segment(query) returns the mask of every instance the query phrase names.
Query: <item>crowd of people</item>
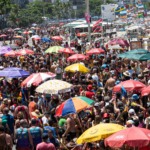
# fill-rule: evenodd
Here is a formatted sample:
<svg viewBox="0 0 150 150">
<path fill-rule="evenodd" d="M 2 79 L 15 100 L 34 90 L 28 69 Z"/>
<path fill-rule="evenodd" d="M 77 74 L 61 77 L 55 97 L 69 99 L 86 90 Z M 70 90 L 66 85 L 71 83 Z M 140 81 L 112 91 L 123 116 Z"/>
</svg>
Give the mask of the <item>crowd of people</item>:
<svg viewBox="0 0 150 150">
<path fill-rule="evenodd" d="M 17 31 L 5 32 L 9 37 L 7 41 L 2 41 L 3 45 L 16 43 L 19 48 L 32 49 L 36 53 L 33 55 L 28 55 L 17 57 L 10 57 L 0 56 L 0 69 L 8 67 L 18 67 L 30 72 L 30 74 L 38 72 L 52 72 L 56 74 L 56 78 L 73 84 L 73 89 L 69 92 L 61 94 L 42 94 L 34 92 L 36 87 L 32 85 L 30 88 L 26 87 L 21 87 L 21 84 L 24 78 L 1 78 L 0 81 L 0 150 L 11 150 L 15 145 L 15 149 L 20 150 L 59 150 L 68 149 L 77 150 L 112 149 L 105 146 L 103 140 L 96 142 L 79 145 L 76 143 L 76 139 L 86 130 L 91 127 L 100 123 L 111 123 L 109 122 L 120 124 L 128 128 L 134 126 L 150 129 L 150 97 L 146 96 L 142 97 L 140 91 L 137 90 L 132 92 L 122 91 L 114 93 L 113 90 L 114 86 L 118 84 L 122 81 L 130 80 L 131 79 L 140 81 L 146 85 L 150 85 L 150 61 L 144 61 L 142 62 L 138 61 L 118 58 L 117 55 L 118 51 L 114 50 L 109 50 L 99 41 L 95 41 L 98 36 L 92 37 L 92 43 L 89 44 L 87 37 L 76 37 L 76 38 L 73 44 L 76 52 L 85 54 L 89 50 L 92 48 L 101 48 L 106 51 L 104 55 L 93 55 L 89 57 L 89 59 L 79 62 L 91 70 L 86 74 L 79 72 L 72 73 L 64 71 L 64 68 L 75 62 L 68 62 L 67 59 L 70 54 L 64 55 L 60 53 L 54 54 L 44 53 L 46 49 L 57 44 L 64 47 L 69 47 L 68 41 L 41 42 L 41 40 L 36 41 L 32 40 L 32 47 L 28 42 L 30 35 L 26 34 L 22 39 L 13 39 Z M 95 101 L 93 106 L 82 111 L 78 114 L 72 114 L 62 117 L 56 117 L 55 112 L 58 106 L 64 101 L 70 98 L 81 95 L 85 96 Z M 31 29 L 42 38 L 46 36 L 49 38 L 54 35 L 67 35 L 63 29 L 57 28 L 50 32 L 49 28 Z"/>
</svg>

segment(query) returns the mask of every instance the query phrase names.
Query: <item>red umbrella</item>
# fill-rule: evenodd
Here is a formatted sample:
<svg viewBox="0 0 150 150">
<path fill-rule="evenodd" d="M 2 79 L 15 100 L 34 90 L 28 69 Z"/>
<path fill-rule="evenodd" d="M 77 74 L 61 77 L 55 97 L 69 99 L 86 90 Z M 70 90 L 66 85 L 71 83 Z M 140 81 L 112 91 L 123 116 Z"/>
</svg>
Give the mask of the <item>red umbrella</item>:
<svg viewBox="0 0 150 150">
<path fill-rule="evenodd" d="M 102 49 L 100 48 L 94 48 L 90 50 L 85 54 L 91 55 L 94 54 L 101 54 L 106 52 Z"/>
<path fill-rule="evenodd" d="M 5 56 L 8 57 L 12 57 L 16 56 L 17 53 L 16 52 L 12 50 L 12 51 L 5 53 L 4 57 Z"/>
<path fill-rule="evenodd" d="M 8 36 L 6 34 L 2 34 L 1 36 L 0 34 L 0 37 L 4 37 L 3 38 Z"/>
<path fill-rule="evenodd" d="M 24 80 L 21 84 L 22 87 L 30 87 L 32 85 L 37 86 L 44 81 L 51 78 L 55 78 L 56 74 L 49 72 L 45 72 L 41 73 L 34 73 L 32 74 Z"/>
<path fill-rule="evenodd" d="M 128 48 L 129 45 L 127 41 L 128 40 L 119 39 L 115 39 L 113 40 L 112 40 L 108 43 L 111 45 L 116 45 L 127 46 Z"/>
<path fill-rule="evenodd" d="M 146 96 L 150 94 L 150 86 L 146 87 L 145 87 L 141 90 L 141 94 L 142 96 Z"/>
<path fill-rule="evenodd" d="M 123 145 L 127 145 L 131 147 L 144 147 L 149 145 L 150 143 L 150 130 L 142 128 L 134 127 L 130 127 L 132 128 L 128 128 L 120 131 L 112 135 L 105 139 L 105 145 L 113 148 L 119 148 L 123 146 Z"/>
<path fill-rule="evenodd" d="M 84 60 L 88 58 L 89 57 L 82 54 L 75 54 L 71 56 L 67 59 L 67 61 L 71 61 Z"/>
<path fill-rule="evenodd" d="M 75 52 L 70 48 L 62 48 L 64 49 L 60 49 L 59 52 L 69 54 L 74 54 Z"/>
<path fill-rule="evenodd" d="M 50 39 L 58 41 L 62 41 L 63 40 L 62 37 L 58 36 L 54 36 Z"/>
<path fill-rule="evenodd" d="M 27 55 L 27 54 L 31 55 L 34 54 L 34 51 L 27 49 L 22 49 L 17 52 L 17 56 Z"/>
<path fill-rule="evenodd" d="M 113 91 L 116 92 L 120 91 L 122 86 L 123 87 L 128 91 L 139 90 L 140 90 L 146 86 L 146 85 L 138 81 L 134 80 L 127 80 L 125 81 L 120 83 L 114 87 Z"/>
</svg>

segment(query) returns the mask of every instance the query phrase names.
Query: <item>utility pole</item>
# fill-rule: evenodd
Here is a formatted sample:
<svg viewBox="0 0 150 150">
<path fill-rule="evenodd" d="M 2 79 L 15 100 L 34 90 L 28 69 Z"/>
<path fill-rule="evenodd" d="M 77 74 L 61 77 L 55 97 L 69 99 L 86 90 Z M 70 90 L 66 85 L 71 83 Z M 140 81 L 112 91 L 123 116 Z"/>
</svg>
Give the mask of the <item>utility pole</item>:
<svg viewBox="0 0 150 150">
<path fill-rule="evenodd" d="M 91 44 L 91 34 L 90 21 L 88 21 L 88 40 Z M 91 16 L 90 15 L 89 2 L 89 0 L 86 0 L 86 11 L 87 15 Z"/>
</svg>

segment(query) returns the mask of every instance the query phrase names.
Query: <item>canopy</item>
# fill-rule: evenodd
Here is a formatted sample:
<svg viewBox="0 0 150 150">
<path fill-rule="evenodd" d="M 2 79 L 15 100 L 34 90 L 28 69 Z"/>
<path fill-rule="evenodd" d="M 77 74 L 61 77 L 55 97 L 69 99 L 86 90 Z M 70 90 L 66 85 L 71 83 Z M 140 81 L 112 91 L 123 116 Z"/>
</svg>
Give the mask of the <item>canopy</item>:
<svg viewBox="0 0 150 150">
<path fill-rule="evenodd" d="M 127 145 L 131 147 L 144 147 L 149 145 L 150 143 L 150 130 L 142 128 L 134 127 L 130 127 L 132 128 L 128 128 L 120 131 L 116 133 L 115 133 L 106 139 L 105 140 L 105 145 L 108 146 L 112 147 L 113 148 L 119 148 L 123 146 L 123 145 Z"/>
<path fill-rule="evenodd" d="M 77 71 L 80 72 L 85 73 L 89 72 L 89 69 L 87 68 L 83 65 L 79 63 L 74 63 L 76 64 L 73 64 L 65 68 L 65 71 L 69 72 L 73 72 L 73 73 Z"/>
<path fill-rule="evenodd" d="M 53 46 L 49 48 L 44 52 L 47 53 L 58 53 L 60 49 L 64 48 L 60 46 Z"/>
<path fill-rule="evenodd" d="M 94 102 L 93 100 L 83 96 L 79 96 L 77 97 L 71 98 L 65 101 L 60 105 L 59 106 L 56 110 L 56 116 L 65 116 L 69 114 L 73 114 L 72 113 L 74 114 L 81 111 L 82 110 L 86 108 L 91 106 Z"/>
<path fill-rule="evenodd" d="M 115 86 L 113 89 L 114 92 L 117 92 L 121 90 L 121 87 L 124 87 L 127 91 L 140 90 L 146 86 L 146 85 L 138 81 L 134 80 L 127 80 L 125 81 L 124 81 Z"/>
<path fill-rule="evenodd" d="M 24 80 L 21 84 L 22 87 L 30 87 L 32 85 L 37 86 L 41 83 L 48 79 L 53 78 L 57 75 L 56 74 L 49 72 L 44 72 L 42 73 L 34 73 L 32 74 Z"/>
<path fill-rule="evenodd" d="M 118 124 L 108 123 L 101 123 L 88 129 L 77 139 L 77 143 L 80 144 L 85 143 L 98 141 L 106 138 L 114 133 L 115 133 L 123 129 L 124 129 L 124 127 Z"/>
<path fill-rule="evenodd" d="M 9 68 L 4 68 L 4 69 L 0 71 L 0 77 L 8 77 L 12 78 L 25 77 L 29 75 L 29 72 L 26 71 L 21 69 L 22 68 L 11 67 L 7 67 Z"/>
<path fill-rule="evenodd" d="M 73 85 L 64 81 L 58 80 L 49 80 L 45 82 L 40 85 L 36 88 L 36 92 L 41 93 L 51 94 L 55 94 L 69 92 L 71 90 L 72 86 Z"/>
</svg>

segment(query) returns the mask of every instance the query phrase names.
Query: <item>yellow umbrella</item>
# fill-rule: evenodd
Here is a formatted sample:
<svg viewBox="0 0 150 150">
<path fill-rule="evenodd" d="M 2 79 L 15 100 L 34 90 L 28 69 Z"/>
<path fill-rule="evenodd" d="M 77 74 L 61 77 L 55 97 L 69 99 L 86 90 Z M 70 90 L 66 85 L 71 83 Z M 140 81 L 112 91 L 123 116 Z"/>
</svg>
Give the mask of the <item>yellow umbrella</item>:
<svg viewBox="0 0 150 150">
<path fill-rule="evenodd" d="M 101 140 L 106 138 L 114 133 L 115 133 L 123 129 L 124 129 L 124 127 L 118 124 L 108 123 L 101 123 L 88 129 L 77 139 L 77 143 L 80 144 L 88 142 L 92 142 Z"/>
<path fill-rule="evenodd" d="M 70 72 L 74 72 L 78 71 L 84 73 L 90 72 L 88 71 L 90 70 L 83 65 L 79 63 L 74 63 L 76 64 L 73 64 L 65 68 L 65 71 Z"/>
</svg>

